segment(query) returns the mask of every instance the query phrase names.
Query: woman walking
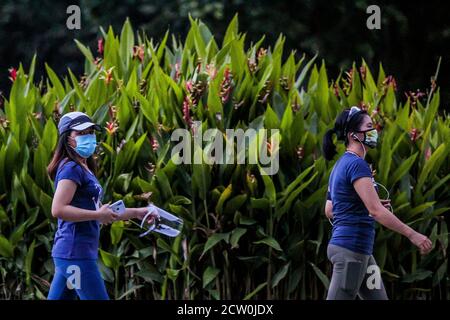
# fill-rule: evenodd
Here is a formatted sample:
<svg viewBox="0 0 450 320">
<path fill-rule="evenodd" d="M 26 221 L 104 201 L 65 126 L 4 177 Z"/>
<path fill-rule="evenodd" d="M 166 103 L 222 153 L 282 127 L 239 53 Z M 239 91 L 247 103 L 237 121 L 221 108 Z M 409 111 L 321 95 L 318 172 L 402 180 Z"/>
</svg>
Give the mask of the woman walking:
<svg viewBox="0 0 450 320">
<path fill-rule="evenodd" d="M 388 299 L 375 259 L 372 255 L 375 236 L 375 221 L 394 231 L 406 236 L 412 243 L 420 249 L 421 254 L 426 254 L 432 249 L 432 242 L 425 236 L 417 232 L 402 222 L 386 208 L 391 204 L 378 198 L 376 183 L 373 178 L 371 169 L 365 159 L 368 146 L 373 149 L 376 145 L 378 136 L 371 119 L 367 112 L 356 107 L 343 111 L 337 118 L 333 129 L 329 130 L 323 138 L 323 149 L 326 160 L 330 160 L 336 155 L 336 149 L 331 136 L 336 133 L 338 140 L 344 141 L 347 150 L 338 160 L 334 166 L 330 176 L 325 211 L 326 216 L 332 221 L 332 236 L 328 245 L 327 252 L 328 258 L 333 265 L 333 270 L 327 300 L 355 299 L 357 295 L 362 299 Z"/>
<path fill-rule="evenodd" d="M 93 122 L 87 115 L 81 112 L 70 112 L 63 116 L 58 124 L 59 140 L 51 162 L 47 169 L 50 176 L 54 181 L 55 189 L 52 205 L 52 215 L 58 219 L 58 226 L 55 236 L 52 252 L 55 268 L 55 272 L 48 296 L 49 300 L 62 299 L 76 299 L 77 294 L 81 300 L 89 299 L 102 300 L 109 299 L 105 286 L 97 265 L 99 242 L 100 224 L 108 224 L 118 220 L 125 220 L 135 218 L 143 219 L 148 210 L 147 208 L 127 208 L 125 212 L 119 216 L 112 211 L 107 204 L 102 205 L 103 190 L 96 176 L 96 163 L 93 157 L 97 144 L 95 130 L 100 131 L 101 127 Z"/>
</svg>

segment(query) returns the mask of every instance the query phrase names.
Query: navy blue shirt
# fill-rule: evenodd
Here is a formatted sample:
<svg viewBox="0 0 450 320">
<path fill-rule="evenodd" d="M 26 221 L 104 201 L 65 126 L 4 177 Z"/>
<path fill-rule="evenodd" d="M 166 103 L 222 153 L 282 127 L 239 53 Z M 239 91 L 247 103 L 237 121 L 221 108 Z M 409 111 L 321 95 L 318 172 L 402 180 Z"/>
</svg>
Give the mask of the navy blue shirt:
<svg viewBox="0 0 450 320">
<path fill-rule="evenodd" d="M 374 184 L 375 188 L 377 188 L 370 168 L 367 162 L 363 159 L 352 153 L 345 152 L 337 161 L 331 173 L 329 180 L 329 190 L 327 199 L 332 201 L 333 223 L 332 235 L 330 243 L 336 245 L 346 248 L 355 252 L 370 255 L 372 254 L 375 235 L 375 224 L 366 207 L 354 188 L 353 182 L 360 178 L 365 177 L 371 178 Z"/>
<path fill-rule="evenodd" d="M 55 235 L 52 253 L 53 257 L 72 259 L 98 259 L 99 234 L 99 222 L 94 220 L 79 222 L 71 222 L 58 219 L 58 228 Z M 76 184 L 77 188 L 70 205 L 80 208 L 90 210 L 95 210 L 99 207 L 103 194 L 103 190 L 95 175 L 72 160 L 62 160 L 59 164 L 54 183 L 56 189 L 59 181 L 65 179 L 73 180 Z"/>
</svg>

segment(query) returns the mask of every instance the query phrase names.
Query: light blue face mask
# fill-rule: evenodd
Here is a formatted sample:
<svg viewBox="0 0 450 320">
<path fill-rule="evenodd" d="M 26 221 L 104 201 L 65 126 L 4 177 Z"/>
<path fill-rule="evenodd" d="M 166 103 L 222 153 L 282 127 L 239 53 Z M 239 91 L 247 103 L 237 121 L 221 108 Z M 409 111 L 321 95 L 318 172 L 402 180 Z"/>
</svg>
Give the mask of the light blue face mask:
<svg viewBox="0 0 450 320">
<path fill-rule="evenodd" d="M 95 134 L 88 134 L 86 135 L 82 135 L 75 137 L 76 142 L 77 146 L 73 149 L 82 157 L 85 158 L 89 158 L 95 151 L 97 145 L 96 136 Z"/>
</svg>

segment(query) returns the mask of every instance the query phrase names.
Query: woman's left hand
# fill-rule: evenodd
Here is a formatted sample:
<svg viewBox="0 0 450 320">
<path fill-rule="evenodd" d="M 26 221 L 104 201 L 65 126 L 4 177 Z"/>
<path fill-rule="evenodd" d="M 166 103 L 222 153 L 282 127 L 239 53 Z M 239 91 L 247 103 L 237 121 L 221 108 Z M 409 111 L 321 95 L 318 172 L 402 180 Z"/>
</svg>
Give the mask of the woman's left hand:
<svg viewBox="0 0 450 320">
<path fill-rule="evenodd" d="M 391 200 L 380 200 L 383 206 L 389 210 L 393 209 L 392 208 L 391 204 Z"/>
<path fill-rule="evenodd" d="M 141 208 L 136 208 L 136 218 L 142 220 L 149 211 L 149 208 L 147 207 L 143 207 Z M 157 212 L 155 211 L 147 218 L 147 222 L 150 224 L 153 223 L 155 219 L 157 216 Z"/>
</svg>

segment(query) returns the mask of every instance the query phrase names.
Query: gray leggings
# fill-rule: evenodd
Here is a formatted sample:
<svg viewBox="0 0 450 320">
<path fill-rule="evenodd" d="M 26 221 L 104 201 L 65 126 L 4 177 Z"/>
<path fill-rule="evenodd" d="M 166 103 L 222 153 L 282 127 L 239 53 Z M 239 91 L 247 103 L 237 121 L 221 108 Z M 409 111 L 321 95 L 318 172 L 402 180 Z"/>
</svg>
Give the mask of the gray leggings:
<svg viewBox="0 0 450 320">
<path fill-rule="evenodd" d="M 329 244 L 327 250 L 328 259 L 333 263 L 333 270 L 327 297 L 327 300 L 355 300 L 357 295 L 362 299 L 367 300 L 386 300 L 388 299 L 382 279 L 380 274 L 379 269 L 373 256 L 369 255 L 360 254 L 337 245 Z"/>
</svg>

